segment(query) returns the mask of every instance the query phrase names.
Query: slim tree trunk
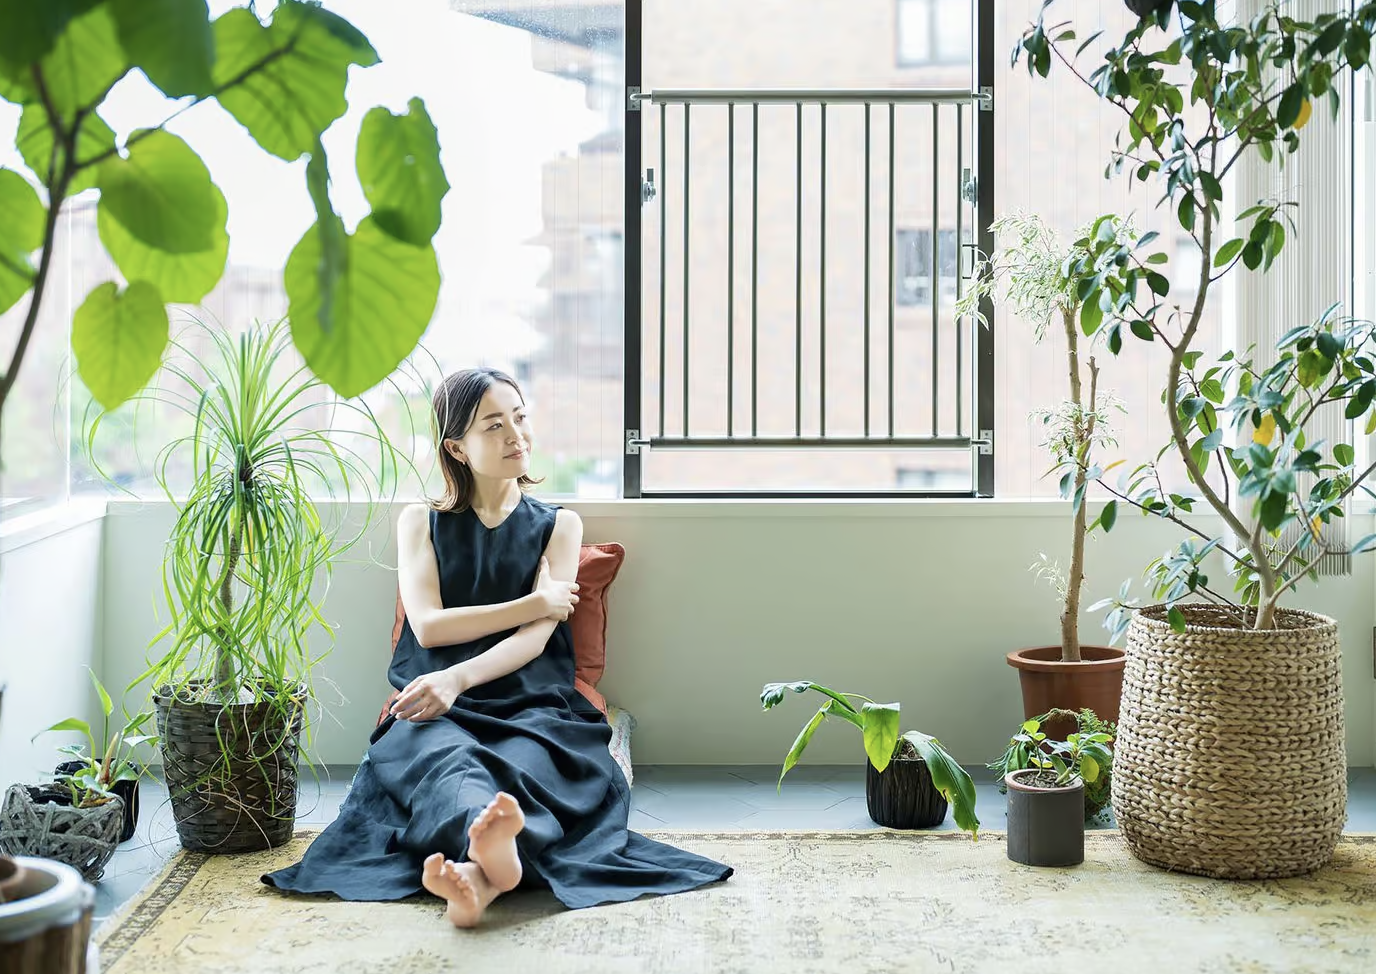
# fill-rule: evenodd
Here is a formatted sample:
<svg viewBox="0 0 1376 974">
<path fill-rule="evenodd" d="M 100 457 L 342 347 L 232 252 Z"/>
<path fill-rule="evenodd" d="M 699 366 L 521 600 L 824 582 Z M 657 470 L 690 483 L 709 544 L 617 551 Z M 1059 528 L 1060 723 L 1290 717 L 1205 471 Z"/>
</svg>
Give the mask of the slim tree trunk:
<svg viewBox="0 0 1376 974">
<path fill-rule="evenodd" d="M 224 702 L 235 702 L 238 697 L 237 677 L 234 665 L 234 660 L 227 647 L 231 634 L 226 626 L 221 626 L 216 647 L 216 673 L 215 677 L 216 691 Z M 219 597 L 227 621 L 232 611 L 233 602 L 232 583 L 241 552 L 242 522 L 236 522 L 231 535 L 220 585 Z"/>
<path fill-rule="evenodd" d="M 1071 560 L 1061 621 L 1062 662 L 1081 662 L 1081 657 L 1078 630 L 1078 619 L 1081 591 L 1083 583 L 1084 552 L 1086 531 L 1086 505 L 1082 500 L 1074 517 Z M 1083 419 L 1084 415 L 1078 346 L 1078 336 L 1073 308 L 1063 308 L 1062 312 L 1067 336 L 1070 397 L 1076 409 L 1074 446 L 1077 465 L 1073 496 L 1078 496 L 1086 484 L 1086 456 Z"/>
</svg>

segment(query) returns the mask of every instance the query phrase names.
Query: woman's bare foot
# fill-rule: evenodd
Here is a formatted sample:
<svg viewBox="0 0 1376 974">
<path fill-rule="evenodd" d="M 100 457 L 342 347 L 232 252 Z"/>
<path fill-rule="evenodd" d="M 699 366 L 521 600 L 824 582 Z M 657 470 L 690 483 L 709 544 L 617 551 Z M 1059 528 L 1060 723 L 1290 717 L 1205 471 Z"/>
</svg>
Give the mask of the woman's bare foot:
<svg viewBox="0 0 1376 974">
<path fill-rule="evenodd" d="M 479 866 L 472 862 L 456 863 L 445 858 L 442 853 L 434 853 L 424 861 L 422 883 L 425 888 L 448 902 L 447 917 L 456 927 L 469 928 L 477 925 L 487 907 L 498 893 L 487 880 Z"/>
<path fill-rule="evenodd" d="M 515 843 L 515 837 L 524 828 L 524 815 L 516 799 L 508 793 L 499 792 L 471 825 L 469 831 L 469 858 L 480 866 L 486 878 L 499 893 L 514 889 L 522 878 L 522 869 Z"/>
</svg>

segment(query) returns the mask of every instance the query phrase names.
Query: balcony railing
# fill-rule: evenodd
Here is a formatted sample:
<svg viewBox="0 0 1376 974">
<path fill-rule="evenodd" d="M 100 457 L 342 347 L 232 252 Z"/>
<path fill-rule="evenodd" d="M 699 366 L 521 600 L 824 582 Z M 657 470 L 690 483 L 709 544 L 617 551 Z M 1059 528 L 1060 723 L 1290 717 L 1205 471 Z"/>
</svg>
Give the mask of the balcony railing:
<svg viewBox="0 0 1376 974">
<path fill-rule="evenodd" d="M 952 310 L 972 265 L 978 168 L 973 161 L 977 117 L 987 98 L 966 90 L 758 90 L 632 90 L 632 110 L 641 109 L 644 138 L 642 279 L 645 285 L 636 356 L 643 364 L 640 416 L 629 423 L 627 450 L 834 448 L 876 450 L 992 450 L 992 430 L 978 426 L 975 360 L 988 336 L 969 318 L 957 320 Z"/>
</svg>

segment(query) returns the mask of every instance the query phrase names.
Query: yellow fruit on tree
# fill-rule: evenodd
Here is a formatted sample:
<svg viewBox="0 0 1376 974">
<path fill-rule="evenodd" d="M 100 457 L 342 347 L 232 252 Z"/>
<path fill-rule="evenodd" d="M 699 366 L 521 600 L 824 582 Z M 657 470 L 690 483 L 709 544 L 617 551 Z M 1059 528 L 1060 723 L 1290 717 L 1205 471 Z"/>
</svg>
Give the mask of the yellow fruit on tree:
<svg viewBox="0 0 1376 974">
<path fill-rule="evenodd" d="M 1253 441 L 1264 446 L 1269 446 L 1274 436 L 1276 428 L 1276 422 L 1273 414 L 1267 413 L 1263 418 L 1261 423 L 1257 429 L 1253 432 Z"/>
<path fill-rule="evenodd" d="M 1292 127 L 1296 130 L 1303 128 L 1310 118 L 1312 114 L 1312 105 L 1309 99 L 1305 99 L 1302 103 L 1297 117 Z"/>
</svg>

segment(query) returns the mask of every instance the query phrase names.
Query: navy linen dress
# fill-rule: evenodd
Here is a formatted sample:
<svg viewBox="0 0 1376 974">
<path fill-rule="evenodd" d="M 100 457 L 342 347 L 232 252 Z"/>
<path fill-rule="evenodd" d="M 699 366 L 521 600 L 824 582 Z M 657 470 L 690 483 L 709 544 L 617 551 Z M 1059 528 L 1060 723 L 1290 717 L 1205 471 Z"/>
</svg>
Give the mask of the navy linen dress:
<svg viewBox="0 0 1376 974">
<path fill-rule="evenodd" d="M 315 839 L 300 862 L 261 877 L 264 883 L 290 892 L 334 894 L 349 901 L 389 901 L 420 893 L 423 860 L 436 851 L 458 862 L 466 858 L 469 825 L 499 790 L 514 795 L 526 815 L 526 825 L 516 841 L 524 872 L 522 887 L 550 889 L 567 908 L 579 908 L 689 890 L 730 877 L 733 868 L 628 831 L 629 787 L 607 749 L 612 732 L 603 715 L 574 688 L 575 664 L 570 627 L 560 622 L 542 654 L 515 672 L 463 693 L 443 717 L 418 724 L 388 716 L 376 730 L 337 818 Z M 495 528 L 487 528 L 472 510 L 429 515 L 437 561 L 444 607 L 503 603 L 528 595 L 554 527 L 557 508 L 525 495 L 514 510 Z M 499 633 L 466 644 L 426 649 L 419 645 L 408 623 L 402 630 L 387 678 L 399 690 L 417 677 L 477 656 L 515 631 Z"/>
</svg>

